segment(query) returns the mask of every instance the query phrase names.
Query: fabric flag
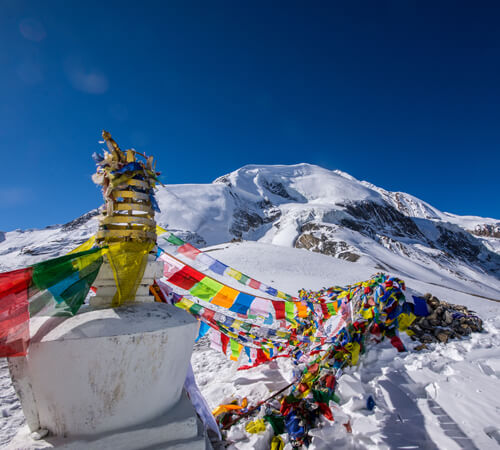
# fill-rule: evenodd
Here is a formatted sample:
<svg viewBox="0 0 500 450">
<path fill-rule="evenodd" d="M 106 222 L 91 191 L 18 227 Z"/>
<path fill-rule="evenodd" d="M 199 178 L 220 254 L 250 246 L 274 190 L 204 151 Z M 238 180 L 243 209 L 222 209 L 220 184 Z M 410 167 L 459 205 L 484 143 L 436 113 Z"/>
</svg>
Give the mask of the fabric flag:
<svg viewBox="0 0 500 450">
<path fill-rule="evenodd" d="M 262 298 L 256 297 L 252 303 L 250 307 L 249 314 L 265 318 L 267 318 L 269 314 L 274 311 L 271 311 L 272 305 L 270 301 Z"/>
<path fill-rule="evenodd" d="M 178 261 L 164 253 L 158 258 L 163 261 L 164 265 L 164 276 L 168 279 L 181 270 L 184 266 L 180 261 Z"/>
<path fill-rule="evenodd" d="M 286 318 L 285 311 L 285 304 L 284 302 L 276 301 L 272 301 L 272 304 L 275 310 L 275 315 L 277 320 L 281 320 Z"/>
<path fill-rule="evenodd" d="M 110 244 L 108 249 L 107 256 L 111 266 L 116 284 L 117 290 L 112 302 L 112 307 L 117 307 L 134 298 L 138 287 L 143 277 L 147 262 L 148 254 L 154 247 L 156 243 L 150 242 L 137 242 L 132 241 L 128 242 L 119 242 Z"/>
<path fill-rule="evenodd" d="M 29 338 L 28 286 L 30 286 L 32 269 L 28 268 L 0 274 L 0 356 L 22 356 L 26 354 Z"/>
<path fill-rule="evenodd" d="M 184 384 L 184 388 L 188 394 L 191 402 L 206 428 L 210 428 L 217 435 L 220 440 L 222 440 L 221 434 L 214 417 L 211 412 L 206 401 L 200 391 L 195 380 L 194 373 L 191 364 L 189 364 L 188 370 Z"/>
<path fill-rule="evenodd" d="M 211 303 L 224 308 L 229 309 L 233 304 L 235 300 L 238 295 L 238 291 L 228 286 L 224 286 L 218 294 L 212 299 Z"/>
<path fill-rule="evenodd" d="M 207 254 L 202 252 L 197 255 L 196 260 L 198 266 L 203 268 L 203 270 L 210 270 L 209 268 L 213 265 L 216 260 Z"/>
<path fill-rule="evenodd" d="M 166 243 L 178 248 L 175 250 L 180 254 L 194 261 L 203 266 L 203 270 L 207 269 L 219 275 L 229 276 L 235 279 L 242 284 L 259 290 L 271 296 L 284 300 L 295 300 L 297 299 L 281 291 L 279 291 L 256 280 L 231 267 L 228 266 L 215 259 L 188 243 L 177 237 L 172 233 L 167 231 L 158 226 L 156 232 Z"/>
<path fill-rule="evenodd" d="M 210 348 L 211 348 L 217 351 L 222 352 L 221 333 L 212 328 L 210 330 Z"/>
<path fill-rule="evenodd" d="M 237 342 L 236 340 L 232 339 L 230 339 L 230 344 L 231 354 L 230 359 L 234 361 L 237 361 L 239 357 L 240 353 L 242 349 L 242 345 Z"/>
<path fill-rule="evenodd" d="M 198 335 L 195 341 L 196 342 L 198 342 L 201 338 L 205 336 L 206 334 L 210 329 L 209 325 L 208 325 L 204 322 L 200 321 L 199 323 L 200 325 Z"/>
<path fill-rule="evenodd" d="M 224 275 L 225 272 L 227 268 L 229 267 L 217 260 L 215 260 L 215 261 L 208 269 L 215 273 L 220 275 Z"/>
<path fill-rule="evenodd" d="M 0 274 L 0 357 L 26 355 L 29 338 L 29 317 L 39 313 L 50 314 L 75 314 L 83 303 L 100 269 L 106 249 L 97 248 L 77 253 L 73 253 L 39 263 L 27 268 Z"/>
<path fill-rule="evenodd" d="M 194 286 L 194 287 L 190 289 L 190 294 L 204 301 L 209 302 L 218 292 L 222 290 L 224 286 L 220 283 L 210 278 L 206 277 Z"/>
<path fill-rule="evenodd" d="M 412 296 L 413 297 L 414 305 L 414 314 L 417 316 L 427 316 L 430 314 L 429 313 L 426 300 L 422 297 Z"/>
<path fill-rule="evenodd" d="M 228 336 L 222 333 L 221 332 L 220 336 L 222 351 L 225 355 L 227 352 L 227 347 L 229 343 L 230 339 Z"/>
<path fill-rule="evenodd" d="M 190 290 L 196 284 L 205 278 L 203 274 L 197 271 L 189 266 L 184 266 L 181 270 L 175 273 L 172 277 L 168 278 L 169 282 L 185 290 Z"/>
<path fill-rule="evenodd" d="M 243 315 L 247 315 L 249 309 L 252 303 L 255 299 L 255 297 L 245 293 L 239 292 L 233 304 L 229 309 L 229 310 Z"/>
<path fill-rule="evenodd" d="M 197 255 L 198 255 L 202 252 L 190 244 L 186 243 L 178 248 L 177 251 L 187 257 L 193 260 L 196 260 Z"/>
<path fill-rule="evenodd" d="M 260 289 L 261 285 L 262 284 L 258 281 L 253 279 L 250 279 L 248 285 L 253 288 L 256 289 Z"/>
<path fill-rule="evenodd" d="M 170 233 L 167 237 L 162 237 L 170 244 L 176 246 L 180 246 L 184 244 L 184 241 Z"/>
</svg>

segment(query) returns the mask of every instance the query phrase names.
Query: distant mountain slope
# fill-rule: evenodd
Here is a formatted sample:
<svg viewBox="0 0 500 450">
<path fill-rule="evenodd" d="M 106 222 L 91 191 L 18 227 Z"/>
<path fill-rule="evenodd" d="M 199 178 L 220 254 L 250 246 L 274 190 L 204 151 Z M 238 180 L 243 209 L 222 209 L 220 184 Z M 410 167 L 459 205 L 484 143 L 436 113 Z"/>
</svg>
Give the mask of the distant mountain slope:
<svg viewBox="0 0 500 450">
<path fill-rule="evenodd" d="M 406 193 L 390 192 L 363 181 L 359 181 L 342 171 L 330 171 L 308 163 L 288 166 L 247 165 L 208 184 L 169 185 L 158 190 L 157 197 L 162 212 L 157 215 L 157 221 L 199 247 L 213 245 L 237 239 L 253 240 L 289 247 L 303 248 L 353 262 L 370 264 L 382 270 L 388 270 L 437 284 L 458 283 L 464 291 L 500 299 L 500 220 L 479 217 L 459 216 L 442 212 L 425 202 Z M 0 239 L 0 271 L 21 266 L 67 252 L 96 231 L 97 211 L 93 211 L 63 226 L 52 226 L 42 230 L 15 231 L 3 233 Z"/>
</svg>

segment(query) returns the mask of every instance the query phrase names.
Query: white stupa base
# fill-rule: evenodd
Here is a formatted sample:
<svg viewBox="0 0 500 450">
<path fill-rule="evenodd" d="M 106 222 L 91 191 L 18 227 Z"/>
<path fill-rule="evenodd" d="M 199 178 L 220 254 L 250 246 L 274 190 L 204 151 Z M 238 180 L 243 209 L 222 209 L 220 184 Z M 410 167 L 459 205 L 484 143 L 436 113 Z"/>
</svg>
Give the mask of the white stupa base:
<svg viewBox="0 0 500 450">
<path fill-rule="evenodd" d="M 51 448 L 55 447 L 68 448 L 118 448 L 122 449 L 163 448 L 166 442 L 193 441 L 190 448 L 195 448 L 194 443 L 205 441 L 199 430 L 196 415 L 189 401 L 181 395 L 198 326 L 197 321 L 184 311 L 170 305 L 159 303 L 139 303 L 112 309 L 82 309 L 81 313 L 69 318 L 34 317 L 30 320 L 31 342 L 28 356 L 8 359 L 14 386 L 19 396 L 27 424 L 10 445 L 10 449 Z M 30 433 L 48 430 L 48 436 L 38 441 L 31 439 Z"/>
<path fill-rule="evenodd" d="M 53 436 L 48 436 L 37 440 L 33 439 L 33 434 L 27 425 L 21 428 L 5 450 L 37 450 L 54 448 L 69 450 L 106 449 L 134 450 L 151 449 L 200 450 L 206 450 L 212 448 L 206 436 L 202 425 L 195 413 L 193 406 L 184 393 L 172 410 L 161 417 L 141 425 L 111 432 L 103 433 L 90 437 L 70 437 L 66 438 Z"/>
</svg>

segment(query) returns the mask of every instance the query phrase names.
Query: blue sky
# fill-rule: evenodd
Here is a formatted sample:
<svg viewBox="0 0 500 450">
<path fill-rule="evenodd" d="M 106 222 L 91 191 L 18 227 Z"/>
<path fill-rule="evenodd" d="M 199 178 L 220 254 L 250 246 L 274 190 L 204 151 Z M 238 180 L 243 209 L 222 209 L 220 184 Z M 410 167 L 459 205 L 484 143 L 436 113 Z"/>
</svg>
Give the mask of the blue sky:
<svg viewBox="0 0 500 450">
<path fill-rule="evenodd" d="M 122 148 L 132 147 L 156 156 L 166 183 L 205 183 L 246 164 L 287 164 L 306 162 L 341 170 L 385 188 L 408 192 L 448 212 L 500 218 L 500 30 L 500 7 L 493 2 L 289 2 L 194 2 L 190 1 L 94 2 L 0 0 L 0 150 L 3 162 L 0 183 L 0 230 L 37 227 L 66 222 L 102 204 L 101 194 L 90 178 L 95 168 L 90 154 L 102 147 L 98 143 L 103 127 L 111 132 Z"/>
</svg>

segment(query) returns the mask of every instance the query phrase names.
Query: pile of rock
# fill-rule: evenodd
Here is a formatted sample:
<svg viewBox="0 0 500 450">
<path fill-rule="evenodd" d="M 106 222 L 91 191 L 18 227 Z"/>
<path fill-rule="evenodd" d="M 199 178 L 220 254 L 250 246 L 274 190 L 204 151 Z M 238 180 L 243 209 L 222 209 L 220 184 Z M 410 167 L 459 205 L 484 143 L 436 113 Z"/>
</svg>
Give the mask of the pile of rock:
<svg viewBox="0 0 500 450">
<path fill-rule="evenodd" d="M 469 311 L 465 306 L 452 304 L 442 301 L 428 293 L 424 295 L 427 305 L 429 313 L 427 316 L 419 317 L 407 328 L 415 334 L 411 338 L 419 341 L 424 344 L 428 343 L 437 342 L 446 343 L 449 339 L 458 338 L 469 335 L 473 332 L 479 332 L 483 330 L 483 322 L 473 311 Z"/>
</svg>

